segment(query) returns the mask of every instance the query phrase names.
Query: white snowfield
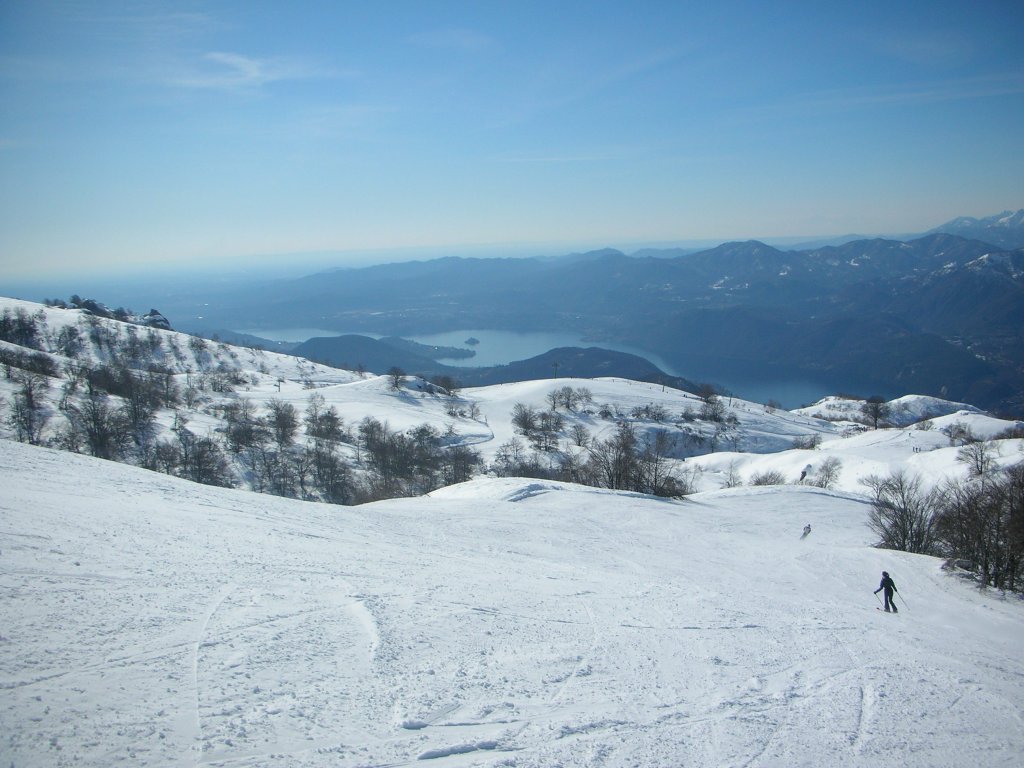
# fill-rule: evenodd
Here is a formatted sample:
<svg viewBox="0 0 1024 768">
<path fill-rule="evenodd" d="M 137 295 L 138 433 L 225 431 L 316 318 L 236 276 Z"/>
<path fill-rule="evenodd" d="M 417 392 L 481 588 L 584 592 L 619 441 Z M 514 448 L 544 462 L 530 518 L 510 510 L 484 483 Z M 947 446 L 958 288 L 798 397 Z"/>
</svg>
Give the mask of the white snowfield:
<svg viewBox="0 0 1024 768">
<path fill-rule="evenodd" d="M 1024 605 L 1016 598 L 982 591 L 943 571 L 937 559 L 874 549 L 861 496 L 794 485 L 711 491 L 678 502 L 541 481 L 482 479 L 423 497 L 344 508 L 201 486 L 127 466 L 5 441 L 0 452 L 0 766 L 30 766 L 717 766 L 1010 767 L 1024 763 Z M 887 569 L 905 600 L 898 615 L 884 614 L 872 592 Z"/>
</svg>

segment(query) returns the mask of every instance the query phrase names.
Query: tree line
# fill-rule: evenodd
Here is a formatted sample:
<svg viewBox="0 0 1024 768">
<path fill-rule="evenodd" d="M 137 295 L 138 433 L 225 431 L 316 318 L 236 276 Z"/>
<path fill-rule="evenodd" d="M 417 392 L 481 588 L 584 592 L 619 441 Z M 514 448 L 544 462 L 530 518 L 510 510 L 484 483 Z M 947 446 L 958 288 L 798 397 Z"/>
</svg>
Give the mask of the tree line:
<svg viewBox="0 0 1024 768">
<path fill-rule="evenodd" d="M 21 308 L 0 312 L 0 340 L 17 346 L 0 345 L 0 363 L 5 377 L 15 385 L 6 418 L 17 440 L 129 463 L 201 483 L 228 487 L 243 486 L 263 493 L 349 505 L 386 497 L 414 495 L 468 479 L 481 465 L 480 453 L 460 444 L 453 432 L 441 434 L 426 424 L 401 433 L 371 418 L 351 429 L 319 393 L 311 393 L 304 415 L 292 404 L 274 398 L 258 405 L 244 396 L 228 397 L 259 378 L 231 366 L 234 351 L 193 335 L 183 346 L 177 338 L 132 325 L 113 325 L 91 315 L 50 334 L 43 311 L 33 314 Z M 184 410 L 216 416 L 216 426 L 197 431 Z M 177 375 L 171 367 L 155 361 L 172 356 L 178 364 L 195 364 L 199 370 Z M 169 429 L 158 426 L 160 413 L 174 421 Z"/>
<path fill-rule="evenodd" d="M 958 460 L 967 466 L 967 479 L 949 480 L 937 487 L 926 487 L 920 477 L 901 469 L 884 476 L 871 476 L 863 480 L 873 497 L 869 525 L 879 537 L 879 547 L 948 558 L 949 563 L 974 572 L 982 585 L 1017 591 L 1024 589 L 1024 461 L 999 469 L 996 462 L 999 443 L 997 439 L 990 441 L 977 440 L 965 443 L 958 452 Z M 1021 437 L 1020 429 L 1009 431 L 998 438 Z"/>
</svg>

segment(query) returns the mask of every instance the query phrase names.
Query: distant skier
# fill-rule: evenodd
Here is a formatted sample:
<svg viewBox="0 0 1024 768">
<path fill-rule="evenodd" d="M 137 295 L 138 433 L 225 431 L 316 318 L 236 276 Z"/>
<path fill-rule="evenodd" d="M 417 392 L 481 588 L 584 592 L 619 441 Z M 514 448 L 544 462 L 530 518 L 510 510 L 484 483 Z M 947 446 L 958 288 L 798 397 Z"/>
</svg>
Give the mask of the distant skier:
<svg viewBox="0 0 1024 768">
<path fill-rule="evenodd" d="M 883 591 L 884 599 L 884 610 L 887 612 L 898 612 L 897 608 L 894 602 L 894 592 L 898 592 L 895 584 L 886 571 L 883 571 L 879 588 L 873 592 L 877 595 L 878 591 Z"/>
<path fill-rule="evenodd" d="M 801 539 L 806 538 L 809 534 L 811 531 L 811 525 L 807 524 L 803 530 L 803 535 L 802 533 Z"/>
</svg>

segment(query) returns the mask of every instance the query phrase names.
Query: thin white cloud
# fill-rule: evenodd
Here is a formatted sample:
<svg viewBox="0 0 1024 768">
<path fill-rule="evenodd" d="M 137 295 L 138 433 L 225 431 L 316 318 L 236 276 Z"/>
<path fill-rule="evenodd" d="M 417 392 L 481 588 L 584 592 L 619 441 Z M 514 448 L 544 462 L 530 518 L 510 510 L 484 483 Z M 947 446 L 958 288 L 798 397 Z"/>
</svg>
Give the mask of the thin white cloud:
<svg viewBox="0 0 1024 768">
<path fill-rule="evenodd" d="M 257 89 L 274 82 L 341 77 L 347 74 L 337 70 L 318 66 L 308 61 L 286 57 L 258 58 L 230 52 L 211 52 L 206 54 L 185 73 L 167 79 L 167 83 L 177 87 L 201 89 L 228 90 Z"/>
</svg>

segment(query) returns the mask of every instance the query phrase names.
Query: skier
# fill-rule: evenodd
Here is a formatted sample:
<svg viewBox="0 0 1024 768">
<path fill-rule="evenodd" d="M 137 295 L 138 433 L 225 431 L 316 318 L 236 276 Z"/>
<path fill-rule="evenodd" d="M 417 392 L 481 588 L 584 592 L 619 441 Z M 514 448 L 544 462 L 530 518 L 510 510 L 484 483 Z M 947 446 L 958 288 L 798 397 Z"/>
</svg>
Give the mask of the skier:
<svg viewBox="0 0 1024 768">
<path fill-rule="evenodd" d="M 883 591 L 884 599 L 884 610 L 889 613 L 891 606 L 891 612 L 898 612 L 893 596 L 898 591 L 894 582 L 886 571 L 883 571 L 879 588 L 873 592 L 877 595 L 878 591 Z"/>
<path fill-rule="evenodd" d="M 811 528 L 810 524 L 807 524 L 804 529 L 801 538 L 806 538 L 809 534 L 811 532 Z"/>
</svg>

